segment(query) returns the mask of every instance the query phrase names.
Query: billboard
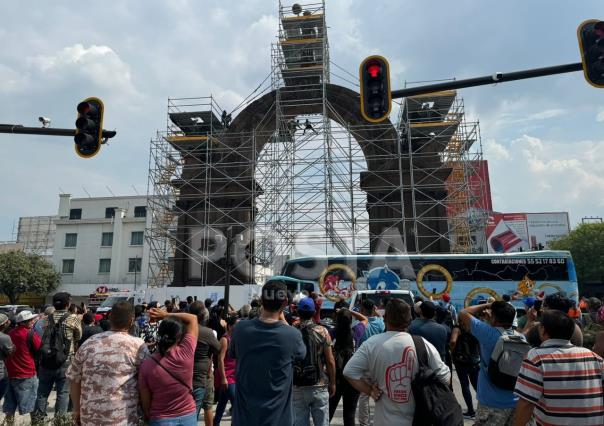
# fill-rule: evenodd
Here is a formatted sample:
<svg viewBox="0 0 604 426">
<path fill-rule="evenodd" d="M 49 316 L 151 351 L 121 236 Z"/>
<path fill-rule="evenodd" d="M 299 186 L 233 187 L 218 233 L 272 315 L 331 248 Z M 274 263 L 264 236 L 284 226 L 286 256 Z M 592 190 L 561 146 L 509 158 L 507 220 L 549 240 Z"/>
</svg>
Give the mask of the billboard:
<svg viewBox="0 0 604 426">
<path fill-rule="evenodd" d="M 503 253 L 547 249 L 551 241 L 566 235 L 571 231 L 567 212 L 552 212 L 550 213 L 494 213 L 490 215 L 486 228 L 487 246 L 489 253 Z"/>
</svg>

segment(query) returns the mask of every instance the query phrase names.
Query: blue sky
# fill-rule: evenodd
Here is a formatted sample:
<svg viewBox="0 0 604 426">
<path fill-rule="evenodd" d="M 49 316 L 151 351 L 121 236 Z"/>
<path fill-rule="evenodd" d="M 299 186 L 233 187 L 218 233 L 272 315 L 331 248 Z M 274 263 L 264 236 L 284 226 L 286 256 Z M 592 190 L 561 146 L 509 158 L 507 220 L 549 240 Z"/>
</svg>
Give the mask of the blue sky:
<svg viewBox="0 0 604 426">
<path fill-rule="evenodd" d="M 3 2 L 0 8 L 3 23 L 0 34 L 0 122 L 37 126 L 37 116 L 51 116 L 53 127 L 73 127 L 76 103 L 88 96 L 100 96 L 106 103 L 105 127 L 119 133 L 93 160 L 82 160 L 74 154 L 71 139 L 0 134 L 0 170 L 1 188 L 0 240 L 8 240 L 19 216 L 55 214 L 60 190 L 85 197 L 84 187 L 92 196 L 108 196 L 110 191 L 122 195 L 146 192 L 149 142 L 156 130 L 165 128 L 166 98 L 214 95 L 225 109 L 233 108 L 264 79 L 270 70 L 270 45 L 277 38 L 277 1 L 267 0 L 118 0 L 86 4 L 70 1 L 48 2 L 39 0 L 27 2 Z M 604 18 L 604 3 L 594 0 L 575 2 L 544 0 L 500 2 L 469 0 L 427 2 L 391 0 L 374 1 L 328 0 L 327 17 L 332 61 L 354 74 L 362 58 L 378 52 L 391 60 L 394 87 L 402 87 L 405 81 L 468 77 L 579 61 L 575 27 L 587 18 Z M 480 120 L 485 154 L 490 163 L 494 207 L 500 211 L 569 211 L 573 225 L 586 215 L 604 216 L 604 91 L 589 87 L 580 73 L 461 90 L 469 116 Z"/>
</svg>

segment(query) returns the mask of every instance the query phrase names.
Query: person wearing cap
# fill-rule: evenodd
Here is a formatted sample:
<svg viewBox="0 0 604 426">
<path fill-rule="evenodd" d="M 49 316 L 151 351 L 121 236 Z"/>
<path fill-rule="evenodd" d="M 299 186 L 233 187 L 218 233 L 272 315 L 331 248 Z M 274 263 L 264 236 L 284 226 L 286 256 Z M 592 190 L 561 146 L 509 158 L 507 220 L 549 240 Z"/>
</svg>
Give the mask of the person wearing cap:
<svg viewBox="0 0 604 426">
<path fill-rule="evenodd" d="M 18 410 L 21 415 L 30 413 L 32 417 L 32 424 L 38 385 L 35 362 L 32 352 L 40 351 L 41 341 L 39 336 L 31 331 L 37 316 L 27 309 L 18 313 L 14 318 L 16 325 L 8 334 L 16 350 L 5 360 L 8 377 L 8 385 L 3 406 L 7 424 L 14 424 L 14 413 Z"/>
<path fill-rule="evenodd" d="M 523 302 L 525 307 L 526 314 L 518 318 L 517 330 L 523 330 L 526 326 L 526 325 L 528 318 L 528 311 L 534 306 L 535 302 L 535 298 L 531 297 L 526 297 Z"/>
<path fill-rule="evenodd" d="M 421 303 L 419 307 L 420 313 L 420 317 L 412 321 L 409 327 L 409 334 L 414 335 L 421 336 L 433 345 L 437 349 L 442 361 L 445 361 L 449 331 L 447 327 L 441 324 L 437 323 L 434 319 L 436 312 L 436 305 L 431 301 L 428 300 Z"/>
<path fill-rule="evenodd" d="M 48 315 L 44 318 L 42 327 L 43 333 L 47 332 L 52 325 L 51 322 L 55 325 L 61 324 L 60 326 L 65 340 L 69 346 L 69 354 L 65 363 L 57 368 L 48 368 L 41 363 L 38 372 L 39 384 L 35 407 L 35 414 L 37 422 L 47 416 L 48 397 L 55 386 L 56 388 L 55 417 L 60 418 L 65 416 L 68 410 L 70 385 L 66 377 L 66 372 L 73 358 L 76 347 L 82 336 L 81 322 L 77 315 L 68 311 L 71 304 L 71 297 L 69 293 L 63 292 L 59 292 L 53 295 L 53 302 L 54 312 Z"/>
<path fill-rule="evenodd" d="M 326 328 L 313 322 L 316 308 L 312 297 L 304 297 L 298 302 L 297 309 L 300 319 L 299 328 L 303 335 L 308 334 L 308 344 L 305 340 L 307 359 L 317 359 L 320 372 L 320 379 L 315 384 L 301 384 L 294 375 L 293 401 L 294 411 L 294 426 L 309 426 L 309 418 L 312 417 L 315 426 L 329 426 L 329 397 L 334 395 L 336 391 L 336 372 L 335 361 L 332 349 L 332 340 Z M 312 355 L 309 351 L 315 349 L 317 354 Z M 314 344 L 310 345 L 311 338 Z"/>
<path fill-rule="evenodd" d="M 15 349 L 15 348 L 9 336 L 5 332 L 8 328 L 10 326 L 10 322 L 8 316 L 0 313 L 0 400 L 4 397 L 5 392 L 8 385 L 8 378 L 4 361 L 7 357 L 11 355 Z"/>
<path fill-rule="evenodd" d="M 451 302 L 451 298 L 449 294 L 450 293 L 444 293 L 442 296 L 442 302 L 440 302 L 441 306 L 445 309 L 451 313 L 451 317 L 453 322 L 452 326 L 458 325 L 457 324 L 458 314 L 456 309 L 455 307 Z"/>
</svg>

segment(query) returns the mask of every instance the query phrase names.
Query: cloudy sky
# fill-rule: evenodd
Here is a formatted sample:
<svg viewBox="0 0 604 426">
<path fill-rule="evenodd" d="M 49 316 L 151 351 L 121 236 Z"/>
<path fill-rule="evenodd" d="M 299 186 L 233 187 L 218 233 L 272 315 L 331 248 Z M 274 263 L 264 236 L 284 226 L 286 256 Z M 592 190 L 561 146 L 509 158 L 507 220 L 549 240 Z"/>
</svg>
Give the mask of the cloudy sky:
<svg viewBox="0 0 604 426">
<path fill-rule="evenodd" d="M 167 97 L 214 96 L 228 111 L 254 90 L 270 71 L 270 46 L 277 34 L 277 0 L 119 0 L 91 3 L 34 0 L 29 2 L 3 1 L 0 10 L 3 21 L 0 32 L 0 122 L 37 126 L 37 116 L 51 116 L 53 127 L 73 127 L 76 103 L 88 96 L 102 97 L 106 104 L 105 127 L 119 133 L 94 159 L 85 160 L 75 156 L 72 139 L 0 134 L 0 175 L 1 183 L 0 240 L 9 240 L 19 216 L 56 214 L 59 191 L 78 196 L 101 196 L 146 193 L 149 143 L 155 131 L 165 129 Z M 402 87 L 405 81 L 469 77 L 580 61 L 575 27 L 586 18 L 604 18 L 604 6 L 601 0 L 564 1 L 560 0 L 510 0 L 503 2 L 476 0 L 439 1 L 401 0 L 328 0 L 327 15 L 332 62 L 355 74 L 363 57 L 378 52 L 391 60 L 394 87 Z M 574 224 L 586 215 L 604 216 L 604 91 L 590 87 L 579 72 L 563 75 L 463 90 L 467 113 L 480 121 L 485 155 L 490 164 L 494 208 L 500 211 L 569 211 Z"/>
</svg>

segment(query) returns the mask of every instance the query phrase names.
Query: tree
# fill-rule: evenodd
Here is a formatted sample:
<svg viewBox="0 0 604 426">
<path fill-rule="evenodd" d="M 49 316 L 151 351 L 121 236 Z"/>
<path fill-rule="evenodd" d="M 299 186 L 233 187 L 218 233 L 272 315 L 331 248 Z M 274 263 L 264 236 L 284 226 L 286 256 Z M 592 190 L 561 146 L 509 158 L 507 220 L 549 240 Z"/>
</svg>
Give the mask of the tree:
<svg viewBox="0 0 604 426">
<path fill-rule="evenodd" d="M 604 282 L 604 223 L 595 223 L 593 224 L 582 224 L 572 231 L 568 235 L 550 243 L 550 248 L 557 250 L 567 250 L 571 252 L 580 285 L 590 282 Z"/>
<path fill-rule="evenodd" d="M 54 269 L 53 265 L 38 255 L 34 254 L 29 254 L 22 251 L 9 251 L 0 254 L 0 292 L 7 296 L 11 304 L 16 304 L 21 294 L 29 292 L 30 293 L 45 295 L 55 289 L 56 289 L 60 282 L 60 274 Z"/>
</svg>

